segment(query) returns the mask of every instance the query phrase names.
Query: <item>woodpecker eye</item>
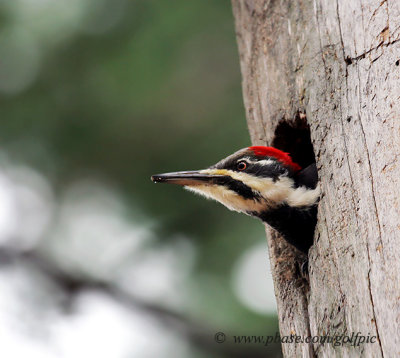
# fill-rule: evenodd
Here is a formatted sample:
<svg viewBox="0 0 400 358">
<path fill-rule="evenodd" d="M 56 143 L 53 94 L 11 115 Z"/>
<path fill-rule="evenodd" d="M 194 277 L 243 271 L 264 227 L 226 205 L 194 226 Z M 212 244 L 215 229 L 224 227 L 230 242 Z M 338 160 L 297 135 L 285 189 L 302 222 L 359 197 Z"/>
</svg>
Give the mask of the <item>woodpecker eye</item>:
<svg viewBox="0 0 400 358">
<path fill-rule="evenodd" d="M 237 169 L 240 171 L 242 171 L 246 169 L 247 167 L 247 163 L 243 161 L 239 162 L 237 165 Z"/>
</svg>

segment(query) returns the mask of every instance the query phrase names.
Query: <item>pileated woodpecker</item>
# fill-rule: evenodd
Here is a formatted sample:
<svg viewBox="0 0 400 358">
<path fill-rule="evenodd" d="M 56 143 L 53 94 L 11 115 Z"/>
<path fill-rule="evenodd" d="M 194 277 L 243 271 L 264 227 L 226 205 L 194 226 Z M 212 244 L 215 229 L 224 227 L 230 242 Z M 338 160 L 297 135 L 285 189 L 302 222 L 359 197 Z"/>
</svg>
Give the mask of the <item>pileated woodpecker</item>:
<svg viewBox="0 0 400 358">
<path fill-rule="evenodd" d="M 317 205 L 320 193 L 318 184 L 318 177 L 315 163 L 303 169 L 297 164 L 293 162 L 289 154 L 272 147 L 258 146 L 252 146 L 238 151 L 207 169 L 196 171 L 187 171 L 161 174 L 151 176 L 152 181 L 182 185 L 192 191 L 220 202 L 230 209 L 257 217 L 279 232 L 288 242 L 306 254 L 311 244 L 312 246 L 317 214 Z"/>
</svg>

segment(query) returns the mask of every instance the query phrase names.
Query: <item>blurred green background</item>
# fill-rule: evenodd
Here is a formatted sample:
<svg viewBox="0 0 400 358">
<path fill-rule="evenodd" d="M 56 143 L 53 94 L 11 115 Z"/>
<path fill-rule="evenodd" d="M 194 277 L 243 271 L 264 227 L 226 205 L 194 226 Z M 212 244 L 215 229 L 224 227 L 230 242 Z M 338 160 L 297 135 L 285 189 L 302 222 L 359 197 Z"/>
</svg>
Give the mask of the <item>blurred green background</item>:
<svg viewBox="0 0 400 358">
<path fill-rule="evenodd" d="M 278 329 L 264 228 L 259 222 L 172 186 L 155 185 L 150 180 L 150 175 L 162 172 L 205 168 L 250 143 L 242 101 L 240 70 L 230 1 L 185 0 L 5 0 L 0 2 L 0 81 L 1 141 L 0 164 L 0 262 L 3 296 L 0 300 L 1 326 L 9 343 L 0 348 L 3 356 L 58 357 L 187 357 L 280 356 L 280 346 L 236 345 L 229 338 L 225 344 L 214 343 L 214 333 L 221 331 L 229 335 L 274 335 Z"/>
</svg>

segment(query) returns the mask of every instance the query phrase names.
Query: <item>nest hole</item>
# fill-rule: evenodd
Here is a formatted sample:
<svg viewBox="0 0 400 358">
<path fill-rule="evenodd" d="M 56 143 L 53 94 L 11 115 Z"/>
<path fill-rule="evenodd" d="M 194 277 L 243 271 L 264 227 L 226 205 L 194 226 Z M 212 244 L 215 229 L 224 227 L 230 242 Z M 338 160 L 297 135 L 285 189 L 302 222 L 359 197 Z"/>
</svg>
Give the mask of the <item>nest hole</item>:
<svg viewBox="0 0 400 358">
<path fill-rule="evenodd" d="M 280 121 L 275 130 L 272 146 L 283 151 L 290 153 L 291 156 L 294 162 L 298 163 L 303 169 L 315 162 L 315 156 L 310 134 L 310 128 L 305 114 L 301 112 L 298 112 L 293 120 L 288 120 L 284 119 Z"/>
</svg>

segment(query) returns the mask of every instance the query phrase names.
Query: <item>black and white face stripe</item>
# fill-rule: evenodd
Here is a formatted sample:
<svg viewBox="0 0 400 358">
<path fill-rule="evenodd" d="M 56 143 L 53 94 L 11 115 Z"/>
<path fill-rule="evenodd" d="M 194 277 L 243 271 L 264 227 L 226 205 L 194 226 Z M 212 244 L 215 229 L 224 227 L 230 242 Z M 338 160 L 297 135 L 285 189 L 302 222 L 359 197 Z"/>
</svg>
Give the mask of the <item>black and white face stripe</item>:
<svg viewBox="0 0 400 358">
<path fill-rule="evenodd" d="M 291 206 L 296 207 L 308 206 L 315 203 L 319 195 L 319 188 L 311 189 L 302 186 L 298 187 L 295 182 L 294 179 L 288 176 L 282 176 L 275 180 L 270 177 L 261 177 L 255 176 L 250 173 L 234 171 L 227 169 L 214 169 L 210 168 L 199 172 L 210 175 L 219 175 L 225 177 L 230 177 L 246 185 L 259 197 L 264 204 L 265 208 L 271 208 L 285 203 Z M 245 212 L 250 211 L 251 208 L 245 207 L 248 203 L 241 208 L 236 210 Z M 227 192 L 221 199 L 230 198 Z M 224 203 L 224 200 L 216 199 L 223 203 Z"/>
<path fill-rule="evenodd" d="M 275 181 L 280 177 L 287 176 L 291 174 L 291 169 L 281 164 L 276 158 L 270 157 L 258 157 L 253 154 L 248 150 L 244 149 L 244 150 L 239 151 L 230 156 L 214 165 L 209 169 L 224 169 L 233 171 L 237 172 L 241 172 L 242 170 L 239 169 L 239 163 L 243 162 L 246 163 L 246 169 L 242 172 L 245 172 L 251 175 L 259 177 L 270 178 Z"/>
<path fill-rule="evenodd" d="M 248 158 L 238 159 L 238 162 L 244 161 L 247 165 L 245 171 L 247 173 L 259 177 L 270 178 L 274 181 L 278 180 L 279 177 L 285 176 L 289 176 L 289 170 L 276 160 L 275 159 L 271 159 L 255 161 Z"/>
<path fill-rule="evenodd" d="M 217 179 L 214 179 L 215 184 L 226 187 L 226 189 L 236 193 L 237 194 L 245 199 L 249 199 L 259 201 L 261 198 L 260 194 L 256 191 L 253 191 L 252 188 L 241 181 L 235 179 L 230 176 L 223 176 Z"/>
</svg>

